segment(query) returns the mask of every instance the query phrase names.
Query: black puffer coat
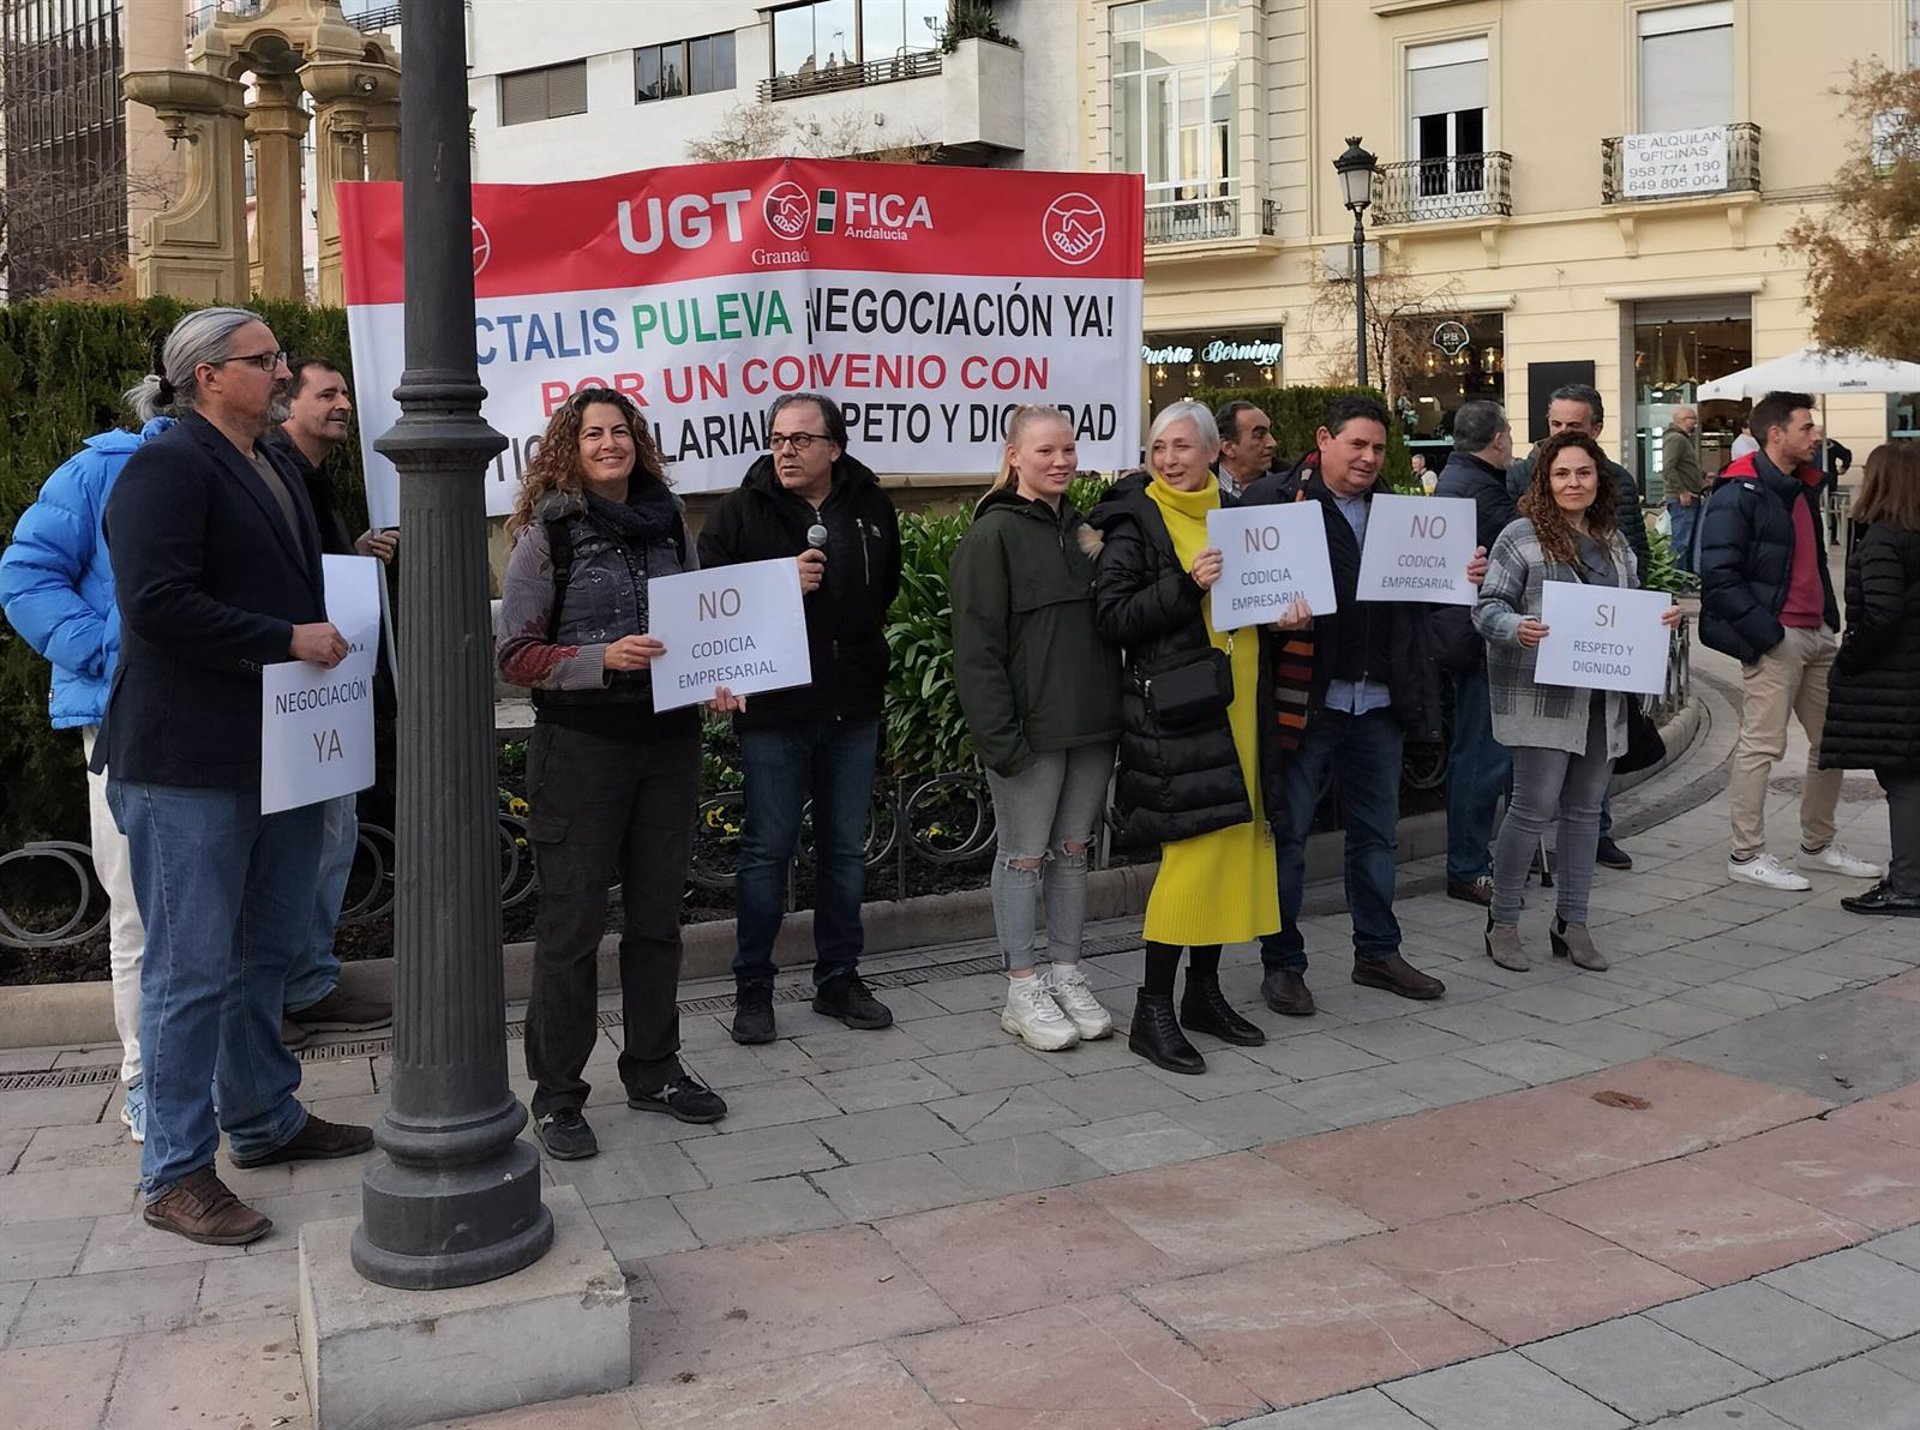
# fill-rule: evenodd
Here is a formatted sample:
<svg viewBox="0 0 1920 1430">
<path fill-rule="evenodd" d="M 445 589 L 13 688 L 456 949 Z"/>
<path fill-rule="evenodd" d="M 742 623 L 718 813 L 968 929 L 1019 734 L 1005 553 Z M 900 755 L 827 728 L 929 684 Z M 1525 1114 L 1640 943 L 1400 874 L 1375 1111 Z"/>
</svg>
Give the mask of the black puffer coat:
<svg viewBox="0 0 1920 1430">
<path fill-rule="evenodd" d="M 1846 575 L 1847 631 L 1831 677 L 1820 762 L 1824 768 L 1867 769 L 1912 773 L 1920 770 L 1920 532 L 1877 521 L 1860 532 L 1848 560 Z"/>
<path fill-rule="evenodd" d="M 1159 725 L 1149 713 L 1142 686 L 1151 674 L 1186 663 L 1210 645 L 1204 614 L 1205 593 L 1180 564 L 1164 521 L 1146 489 L 1151 476 L 1139 472 L 1114 483 L 1087 519 L 1101 541 L 1096 554 L 1095 614 L 1101 636 L 1122 649 L 1124 662 L 1116 803 L 1129 840 L 1164 843 L 1187 839 L 1251 820 L 1252 809 L 1227 716 L 1192 728 L 1171 731 Z"/>
<path fill-rule="evenodd" d="M 1822 538 L 1824 523 L 1817 505 L 1818 478 L 1809 483 L 1801 474 L 1785 475 L 1759 452 L 1735 460 L 1725 469 L 1699 520 L 1699 568 L 1701 587 L 1700 637 L 1703 644 L 1750 665 L 1784 639 L 1785 628 L 1778 619 L 1788 596 L 1797 536 L 1793 508 L 1796 502 L 1805 503 L 1810 514 L 1826 624 L 1836 630 L 1840 624 Z"/>
</svg>

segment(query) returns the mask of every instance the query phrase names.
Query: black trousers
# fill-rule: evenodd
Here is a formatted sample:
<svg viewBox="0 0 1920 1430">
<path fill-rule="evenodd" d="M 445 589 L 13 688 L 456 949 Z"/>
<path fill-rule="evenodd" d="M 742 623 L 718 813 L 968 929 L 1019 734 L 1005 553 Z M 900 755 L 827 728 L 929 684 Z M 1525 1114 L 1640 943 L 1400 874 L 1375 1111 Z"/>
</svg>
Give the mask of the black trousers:
<svg viewBox="0 0 1920 1430">
<path fill-rule="evenodd" d="M 597 949 L 605 933 L 608 886 L 617 878 L 621 885 L 625 924 L 619 947 L 624 1033 L 618 1071 L 628 1093 L 653 1092 L 681 1075 L 677 991 L 682 961 L 680 923 L 698 803 L 700 756 L 698 734 L 647 744 L 628 743 L 549 724 L 538 724 L 528 751 L 528 837 L 533 846 L 540 886 L 532 990 L 524 1037 L 528 1074 L 536 1082 L 533 1116 L 583 1106 L 591 1088 L 582 1075 L 597 1037 Z"/>
<path fill-rule="evenodd" d="M 1876 777 L 1887 795 L 1892 858 L 1889 867 L 1889 882 L 1896 892 L 1909 895 L 1920 894 L 1920 772 L 1876 770 Z"/>
</svg>

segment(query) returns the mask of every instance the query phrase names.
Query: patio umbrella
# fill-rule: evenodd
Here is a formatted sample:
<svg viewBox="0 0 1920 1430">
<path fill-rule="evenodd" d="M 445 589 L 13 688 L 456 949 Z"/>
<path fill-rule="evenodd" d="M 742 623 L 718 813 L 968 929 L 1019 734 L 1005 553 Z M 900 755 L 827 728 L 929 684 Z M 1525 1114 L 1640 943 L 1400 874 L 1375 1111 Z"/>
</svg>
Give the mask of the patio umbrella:
<svg viewBox="0 0 1920 1430">
<path fill-rule="evenodd" d="M 1905 362 L 1853 352 L 1805 348 L 1700 385 L 1696 393 L 1700 400 L 1758 399 L 1771 391 L 1797 391 L 1811 394 L 1920 392 L 1920 363 Z"/>
</svg>

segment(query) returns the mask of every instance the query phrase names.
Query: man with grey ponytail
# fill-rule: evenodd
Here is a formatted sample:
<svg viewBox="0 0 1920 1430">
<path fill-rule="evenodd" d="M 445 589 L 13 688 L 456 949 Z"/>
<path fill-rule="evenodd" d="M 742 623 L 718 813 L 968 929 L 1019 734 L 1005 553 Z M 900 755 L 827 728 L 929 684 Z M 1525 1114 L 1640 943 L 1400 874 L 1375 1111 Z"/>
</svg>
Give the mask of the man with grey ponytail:
<svg viewBox="0 0 1920 1430">
<path fill-rule="evenodd" d="M 264 1236 L 272 1223 L 234 1197 L 212 1165 L 222 1131 L 236 1167 L 353 1155 L 371 1148 L 370 1129 L 335 1125 L 309 1114 L 294 1097 L 301 1069 L 280 1039 L 287 970 L 300 948 L 316 898 L 322 826 L 320 805 L 261 814 L 261 667 L 294 658 L 331 668 L 346 655 L 347 644 L 326 618 L 318 533 L 298 475 L 261 440 L 283 415 L 287 364 L 268 325 L 248 310 L 212 307 L 182 318 L 164 343 L 159 370 L 128 394 L 137 411 L 173 411 L 177 424 L 132 454 L 106 505 L 104 524 L 121 621 L 121 654 L 94 763 L 108 772 L 108 803 L 129 844 L 134 888 L 146 928 L 140 1024 L 148 1123 L 141 1170 L 147 1223 L 206 1245 L 242 1245 Z"/>
</svg>

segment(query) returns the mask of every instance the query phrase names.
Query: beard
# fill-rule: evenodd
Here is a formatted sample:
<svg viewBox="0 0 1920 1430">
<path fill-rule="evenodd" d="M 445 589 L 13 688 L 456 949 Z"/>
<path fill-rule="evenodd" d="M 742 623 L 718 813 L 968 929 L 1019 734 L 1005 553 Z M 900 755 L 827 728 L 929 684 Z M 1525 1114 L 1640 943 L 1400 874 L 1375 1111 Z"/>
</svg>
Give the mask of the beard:
<svg viewBox="0 0 1920 1430">
<path fill-rule="evenodd" d="M 287 422 L 291 416 L 290 402 L 285 394 L 277 393 L 269 399 L 268 414 L 269 424 L 277 427 Z"/>
</svg>

